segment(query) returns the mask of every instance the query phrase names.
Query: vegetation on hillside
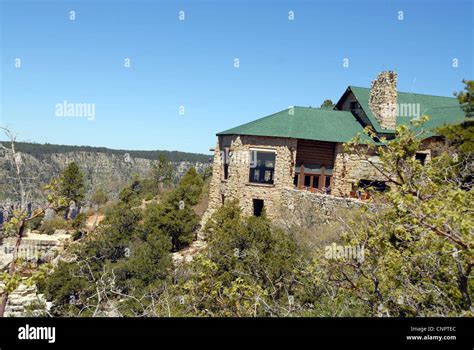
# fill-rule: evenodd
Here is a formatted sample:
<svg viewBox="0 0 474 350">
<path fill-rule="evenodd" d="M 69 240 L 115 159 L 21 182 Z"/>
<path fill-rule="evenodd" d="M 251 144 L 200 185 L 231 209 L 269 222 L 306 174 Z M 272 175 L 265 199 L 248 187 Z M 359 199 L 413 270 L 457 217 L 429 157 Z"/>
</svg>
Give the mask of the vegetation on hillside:
<svg viewBox="0 0 474 350">
<path fill-rule="evenodd" d="M 132 316 L 149 315 L 156 296 L 169 282 L 172 270 L 171 253 L 190 244 L 194 238 L 199 221 L 197 216 L 193 211 L 193 206 L 198 203 L 203 185 L 203 179 L 195 170 L 191 169 L 172 190 L 159 196 L 158 201 L 153 200 L 142 207 L 143 200 L 148 197 L 140 180 L 135 180 L 121 193 L 120 200 L 106 211 L 105 218 L 98 226 L 94 233 L 77 242 L 69 253 L 73 258 L 71 262 L 61 262 L 48 278 L 40 283 L 39 287 L 54 304 L 53 314 L 58 315 L 67 315 L 96 316 L 111 311 L 124 315 Z"/>
<path fill-rule="evenodd" d="M 199 221 L 196 211 L 206 186 L 204 177 L 191 168 L 176 186 L 163 184 L 167 180 L 165 160 L 149 179 L 136 178 L 121 192 L 119 200 L 109 206 L 102 221 L 92 233 L 74 243 L 67 252 L 67 259 L 37 281 L 40 289 L 53 304 L 52 314 L 56 316 L 278 316 L 473 316 L 474 221 L 472 172 L 474 163 L 472 144 L 473 126 L 468 117 L 465 123 L 438 130 L 447 140 L 424 164 L 415 158 L 422 145 L 422 138 L 404 125 L 398 126 L 396 140 L 379 140 L 378 144 L 367 143 L 367 147 L 376 149 L 380 162 L 374 165 L 387 179 L 390 190 L 373 196 L 371 205 L 352 210 L 351 216 L 341 215 L 328 224 L 322 222 L 312 229 L 314 235 L 324 231 L 322 239 L 308 240 L 308 226 L 299 232 L 288 225 L 277 226 L 265 217 L 244 217 L 237 202 L 228 201 L 212 215 L 202 231 L 208 245 L 189 262 L 173 263 L 173 254 L 187 248 L 196 237 Z M 359 152 L 362 139 L 356 139 L 345 146 L 349 152 Z M 466 106 L 472 105 L 472 87 L 467 94 L 459 100 Z M 421 126 L 426 117 L 413 121 Z M 467 117 L 473 110 L 465 108 Z M 327 235 L 328 229 L 336 235 Z"/>
<path fill-rule="evenodd" d="M 29 154 L 39 159 L 43 159 L 47 155 L 58 153 L 77 152 L 99 152 L 111 155 L 115 155 L 123 157 L 127 154 L 133 158 L 139 158 L 155 160 L 158 154 L 163 156 L 171 162 L 178 162 L 183 161 L 209 163 L 209 155 L 176 151 L 156 150 L 151 151 L 139 150 L 123 150 L 111 149 L 103 147 L 82 146 L 60 145 L 51 144 L 47 143 L 43 144 L 23 142 L 16 142 L 17 151 Z"/>
</svg>

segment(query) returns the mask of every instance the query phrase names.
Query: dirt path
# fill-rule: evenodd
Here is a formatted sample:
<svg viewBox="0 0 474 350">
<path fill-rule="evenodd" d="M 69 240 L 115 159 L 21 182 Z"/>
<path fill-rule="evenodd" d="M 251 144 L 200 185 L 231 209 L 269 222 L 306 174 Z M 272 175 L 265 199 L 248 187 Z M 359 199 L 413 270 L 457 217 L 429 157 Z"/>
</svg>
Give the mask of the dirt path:
<svg viewBox="0 0 474 350">
<path fill-rule="evenodd" d="M 100 222 L 104 219 L 105 215 L 101 213 L 100 213 L 97 215 L 95 214 L 91 216 L 87 217 L 85 226 L 86 230 L 91 231 L 95 230 L 94 229 L 94 223 L 96 223 L 96 227 L 98 226 Z"/>
</svg>

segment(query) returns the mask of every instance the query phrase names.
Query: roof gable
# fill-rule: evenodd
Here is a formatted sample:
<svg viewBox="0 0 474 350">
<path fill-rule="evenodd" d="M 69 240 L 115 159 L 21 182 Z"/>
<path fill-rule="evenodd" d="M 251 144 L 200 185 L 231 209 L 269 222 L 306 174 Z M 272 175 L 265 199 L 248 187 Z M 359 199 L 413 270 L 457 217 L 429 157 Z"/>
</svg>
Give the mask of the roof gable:
<svg viewBox="0 0 474 350">
<path fill-rule="evenodd" d="M 412 106 L 418 110 L 420 115 L 428 115 L 430 118 L 428 122 L 423 125 L 423 129 L 432 131 L 436 128 L 446 124 L 456 124 L 462 122 L 465 118 L 465 114 L 461 108 L 456 98 L 430 95 L 401 92 L 397 92 L 397 102 L 400 107 L 400 113 L 403 106 Z M 370 121 L 376 132 L 381 133 L 387 133 L 394 132 L 382 128 L 370 109 L 368 104 L 370 95 L 370 88 L 357 87 L 353 86 L 348 87 L 353 93 Z M 397 117 L 397 125 L 410 125 L 410 121 L 415 116 L 405 116 L 401 115 Z"/>
</svg>

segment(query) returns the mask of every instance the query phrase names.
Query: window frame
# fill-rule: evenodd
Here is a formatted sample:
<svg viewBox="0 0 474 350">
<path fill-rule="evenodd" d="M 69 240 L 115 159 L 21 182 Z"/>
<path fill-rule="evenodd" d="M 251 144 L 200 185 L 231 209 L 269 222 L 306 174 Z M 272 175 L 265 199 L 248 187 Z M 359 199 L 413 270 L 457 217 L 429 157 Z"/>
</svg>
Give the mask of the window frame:
<svg viewBox="0 0 474 350">
<path fill-rule="evenodd" d="M 250 148 L 249 151 L 250 160 L 254 159 L 252 153 L 255 152 L 256 154 L 255 159 L 258 163 L 258 154 L 261 153 L 273 154 L 273 167 L 268 167 L 264 164 L 259 166 L 252 166 L 252 161 L 250 161 L 249 168 L 249 175 L 248 182 L 251 184 L 275 185 L 275 177 L 276 163 L 277 157 L 276 150 L 272 149 Z M 266 171 L 271 171 L 270 181 L 264 181 Z M 259 179 L 257 182 L 255 179 L 255 172 L 257 169 L 259 172 L 259 176 L 258 174 Z M 260 175 L 260 171 L 262 172 Z"/>
</svg>

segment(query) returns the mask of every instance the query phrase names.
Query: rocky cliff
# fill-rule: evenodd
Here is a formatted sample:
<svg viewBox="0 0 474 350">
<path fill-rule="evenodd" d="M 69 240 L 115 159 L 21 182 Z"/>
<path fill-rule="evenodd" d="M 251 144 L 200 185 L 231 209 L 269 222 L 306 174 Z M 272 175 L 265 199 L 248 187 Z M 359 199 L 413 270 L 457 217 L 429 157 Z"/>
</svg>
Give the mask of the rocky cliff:
<svg viewBox="0 0 474 350">
<path fill-rule="evenodd" d="M 198 154 L 179 152 L 157 151 L 137 151 L 115 150 L 103 148 L 46 145 L 19 143 L 16 148 L 21 157 L 23 171 L 26 177 L 26 183 L 31 202 L 44 200 L 42 187 L 53 178 L 58 176 L 64 167 L 73 162 L 77 163 L 85 175 L 86 188 L 89 195 L 98 186 L 103 186 L 113 198 L 130 181 L 135 174 L 144 177 L 149 174 L 153 162 L 157 159 L 159 154 L 164 154 L 173 164 L 175 168 L 175 182 L 192 167 L 201 172 L 209 165 L 209 156 L 202 154 Z M 0 149 L 0 205 L 10 202 L 15 196 L 12 185 L 15 172 L 10 160 L 6 156 L 6 151 Z M 2 145 L 9 146 L 4 141 Z"/>
</svg>

